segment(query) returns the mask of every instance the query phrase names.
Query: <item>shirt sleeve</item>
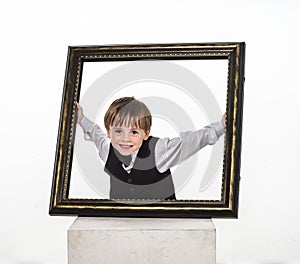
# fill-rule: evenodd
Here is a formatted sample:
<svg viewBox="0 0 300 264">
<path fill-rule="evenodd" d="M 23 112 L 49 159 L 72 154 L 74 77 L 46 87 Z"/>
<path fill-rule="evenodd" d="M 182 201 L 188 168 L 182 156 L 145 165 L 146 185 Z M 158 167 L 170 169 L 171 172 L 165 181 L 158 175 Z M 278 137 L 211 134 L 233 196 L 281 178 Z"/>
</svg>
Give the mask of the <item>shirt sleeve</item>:
<svg viewBox="0 0 300 264">
<path fill-rule="evenodd" d="M 180 133 L 180 136 L 172 139 L 166 138 L 159 139 L 156 145 L 155 152 L 155 163 L 157 168 L 159 172 L 163 172 L 169 169 L 174 166 L 179 164 L 187 159 L 207 145 L 211 145 L 216 143 L 219 138 L 224 134 L 224 127 L 222 122 L 216 122 L 207 126 L 202 129 L 195 131 L 191 131 Z"/>
<path fill-rule="evenodd" d="M 106 134 L 98 125 L 94 123 L 86 117 L 83 117 L 80 123 L 80 125 L 82 128 L 84 132 L 84 136 L 85 140 L 91 141 L 95 143 L 95 145 L 98 149 L 100 158 L 104 161 L 106 161 L 108 156 L 109 146 L 109 141 Z"/>
</svg>

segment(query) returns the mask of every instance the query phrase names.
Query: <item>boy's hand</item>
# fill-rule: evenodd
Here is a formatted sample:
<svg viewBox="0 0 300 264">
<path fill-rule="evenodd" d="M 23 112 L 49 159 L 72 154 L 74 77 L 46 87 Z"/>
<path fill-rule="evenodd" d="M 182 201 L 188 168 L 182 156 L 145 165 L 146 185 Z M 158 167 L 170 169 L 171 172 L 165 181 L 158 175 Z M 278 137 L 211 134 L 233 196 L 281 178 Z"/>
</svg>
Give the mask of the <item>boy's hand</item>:
<svg viewBox="0 0 300 264">
<path fill-rule="evenodd" d="M 83 108 L 78 104 L 80 103 L 76 102 L 77 110 L 77 124 L 81 124 L 80 123 L 84 115 L 83 114 Z"/>
<path fill-rule="evenodd" d="M 224 113 L 222 117 L 222 123 L 225 129 L 226 126 L 226 113 Z"/>
</svg>

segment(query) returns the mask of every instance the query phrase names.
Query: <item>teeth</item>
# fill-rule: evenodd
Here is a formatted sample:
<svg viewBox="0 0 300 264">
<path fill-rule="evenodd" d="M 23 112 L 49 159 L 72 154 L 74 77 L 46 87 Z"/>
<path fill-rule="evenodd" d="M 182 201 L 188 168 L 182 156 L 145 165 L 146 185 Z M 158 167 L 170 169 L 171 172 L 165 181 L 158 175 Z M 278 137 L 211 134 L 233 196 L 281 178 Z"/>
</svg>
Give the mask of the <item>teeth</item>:
<svg viewBox="0 0 300 264">
<path fill-rule="evenodd" d="M 123 148 L 130 148 L 134 145 L 119 145 Z"/>
</svg>

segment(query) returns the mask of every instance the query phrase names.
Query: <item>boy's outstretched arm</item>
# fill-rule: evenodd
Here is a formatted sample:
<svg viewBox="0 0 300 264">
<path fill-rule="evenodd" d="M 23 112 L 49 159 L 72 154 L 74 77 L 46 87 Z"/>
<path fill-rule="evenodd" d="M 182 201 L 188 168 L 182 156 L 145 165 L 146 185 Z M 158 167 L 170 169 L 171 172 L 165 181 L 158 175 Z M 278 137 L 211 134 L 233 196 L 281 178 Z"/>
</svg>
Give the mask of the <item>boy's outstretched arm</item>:
<svg viewBox="0 0 300 264">
<path fill-rule="evenodd" d="M 166 138 L 159 139 L 156 146 L 155 151 L 156 165 L 159 171 L 162 172 L 174 166 L 179 164 L 199 151 L 199 150 L 207 145 L 211 145 L 216 143 L 220 137 L 224 134 L 225 115 L 223 115 L 222 120 L 218 122 L 213 123 L 207 126 L 202 129 L 195 131 L 189 131 L 181 133 L 179 137 L 173 138 L 172 139 Z"/>
<path fill-rule="evenodd" d="M 77 124 L 79 124 L 83 130 L 84 132 L 84 137 L 86 140 L 93 141 L 97 148 L 98 149 L 100 158 L 104 161 L 107 159 L 109 148 L 109 142 L 107 138 L 106 132 L 103 131 L 98 125 L 94 123 L 86 117 L 85 117 L 83 113 L 83 109 L 78 102 L 76 102 L 77 110 Z"/>
</svg>

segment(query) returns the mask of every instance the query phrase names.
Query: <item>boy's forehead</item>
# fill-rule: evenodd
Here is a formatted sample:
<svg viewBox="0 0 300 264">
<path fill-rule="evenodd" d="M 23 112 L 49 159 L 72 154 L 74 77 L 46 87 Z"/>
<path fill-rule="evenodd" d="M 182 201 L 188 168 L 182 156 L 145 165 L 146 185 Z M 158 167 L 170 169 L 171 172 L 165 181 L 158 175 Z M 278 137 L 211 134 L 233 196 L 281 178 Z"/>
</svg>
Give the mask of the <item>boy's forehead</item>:
<svg viewBox="0 0 300 264">
<path fill-rule="evenodd" d="M 136 125 L 132 124 L 133 125 L 128 124 L 130 125 L 126 124 L 112 124 L 114 125 L 110 125 L 111 130 L 112 129 L 117 128 L 122 128 L 135 129 L 139 129 Z"/>
</svg>

